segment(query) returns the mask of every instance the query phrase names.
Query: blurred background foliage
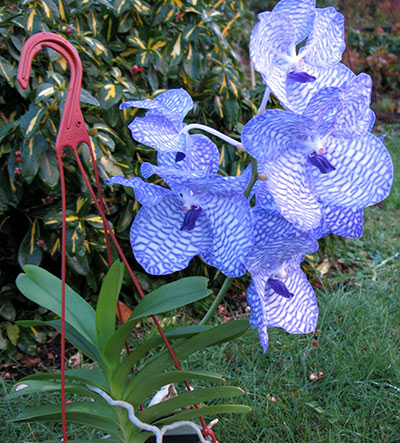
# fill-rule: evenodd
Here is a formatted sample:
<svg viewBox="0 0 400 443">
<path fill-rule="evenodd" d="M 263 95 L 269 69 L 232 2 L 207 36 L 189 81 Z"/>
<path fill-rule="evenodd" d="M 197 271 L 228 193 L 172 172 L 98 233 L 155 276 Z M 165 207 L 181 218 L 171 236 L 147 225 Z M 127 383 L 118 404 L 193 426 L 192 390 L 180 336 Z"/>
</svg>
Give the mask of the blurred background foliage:
<svg viewBox="0 0 400 443">
<path fill-rule="evenodd" d="M 186 121 L 206 124 L 239 139 L 242 126 L 255 114 L 263 92 L 260 76 L 252 76 L 248 56 L 248 40 L 259 11 L 273 8 L 277 1 L 205 0 L 19 0 L 7 0 L 0 10 L 0 210 L 0 315 L 5 321 L 0 331 L 0 348 L 9 352 L 26 351 L 42 338 L 32 331 L 22 333 L 14 323 L 15 317 L 24 318 L 24 309 L 32 309 L 17 291 L 14 282 L 23 265 L 29 263 L 39 265 L 58 275 L 60 246 L 60 187 L 54 145 L 69 81 L 69 71 L 65 61 L 59 54 L 47 48 L 35 57 L 29 87 L 25 92 L 16 82 L 17 67 L 22 46 L 30 35 L 43 31 L 55 32 L 67 38 L 79 51 L 84 71 L 81 105 L 95 153 L 102 180 L 117 174 L 128 176 L 139 175 L 142 161 L 155 162 L 155 151 L 132 141 L 127 125 L 144 111 L 133 109 L 119 111 L 118 105 L 125 100 L 152 98 L 165 89 L 184 87 L 196 102 Z M 334 6 L 345 14 L 349 49 L 344 55 L 344 62 L 357 72 L 366 71 L 374 77 L 375 92 L 380 98 L 380 106 L 392 114 L 398 110 L 400 26 L 400 0 L 373 1 L 319 0 L 318 7 Z M 70 153 L 66 150 L 65 160 L 68 206 L 68 283 L 89 299 L 97 292 L 99 283 L 108 267 L 105 255 L 104 235 L 101 222 Z M 128 240 L 129 228 L 139 205 L 125 189 L 103 185 L 111 220 L 130 261 L 134 263 Z M 246 153 L 239 153 L 230 146 L 215 140 L 221 150 L 221 172 L 236 175 L 249 163 Z M 206 273 L 213 281 L 221 277 L 217 271 L 206 269 L 199 259 L 194 259 L 187 274 Z M 147 277 L 137 265 L 137 274 L 146 291 L 161 283 L 163 279 Z M 82 144 L 80 152 L 89 175 L 93 175 L 87 147 Z M 245 287 L 235 287 L 239 293 Z M 126 292 L 131 297 L 133 288 Z"/>
</svg>

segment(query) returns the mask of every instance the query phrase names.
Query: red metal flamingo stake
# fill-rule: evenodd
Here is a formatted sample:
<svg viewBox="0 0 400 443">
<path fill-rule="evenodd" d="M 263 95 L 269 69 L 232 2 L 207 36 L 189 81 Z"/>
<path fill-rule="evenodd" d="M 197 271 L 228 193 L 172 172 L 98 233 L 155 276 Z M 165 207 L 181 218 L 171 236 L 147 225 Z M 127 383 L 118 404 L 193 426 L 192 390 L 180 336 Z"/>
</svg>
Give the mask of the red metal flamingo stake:
<svg viewBox="0 0 400 443">
<path fill-rule="evenodd" d="M 63 163 L 63 148 L 68 146 L 72 149 L 79 168 L 86 185 L 103 220 L 109 265 L 111 266 L 112 262 L 108 235 L 110 236 L 119 254 L 125 265 L 136 288 L 143 299 L 144 294 L 134 275 L 132 270 L 105 216 L 105 206 L 101 191 L 100 181 L 93 150 L 80 107 L 80 97 L 82 78 L 82 66 L 80 58 L 75 48 L 65 38 L 53 33 L 43 32 L 31 36 L 25 43 L 22 49 L 17 78 L 22 88 L 27 89 L 33 58 L 45 46 L 49 47 L 58 52 L 65 58 L 70 68 L 71 76 L 67 96 L 56 142 L 56 151 L 60 172 L 62 203 L 62 237 L 61 241 L 62 265 L 62 281 L 61 356 L 61 394 L 63 437 L 63 441 L 67 442 L 66 427 L 65 394 L 65 294 L 66 272 L 66 196 Z M 98 196 L 94 191 L 84 169 L 77 150 L 80 143 L 84 143 L 88 145 L 94 170 Z M 165 335 L 157 318 L 153 315 L 153 320 L 178 370 L 182 369 Z M 216 442 L 214 432 L 206 427 L 204 419 L 200 417 L 203 429 L 203 435 L 212 437 L 212 442 Z M 122 323 L 122 316 L 117 303 L 117 314 Z M 189 384 L 185 382 L 187 389 L 191 390 Z"/>
</svg>

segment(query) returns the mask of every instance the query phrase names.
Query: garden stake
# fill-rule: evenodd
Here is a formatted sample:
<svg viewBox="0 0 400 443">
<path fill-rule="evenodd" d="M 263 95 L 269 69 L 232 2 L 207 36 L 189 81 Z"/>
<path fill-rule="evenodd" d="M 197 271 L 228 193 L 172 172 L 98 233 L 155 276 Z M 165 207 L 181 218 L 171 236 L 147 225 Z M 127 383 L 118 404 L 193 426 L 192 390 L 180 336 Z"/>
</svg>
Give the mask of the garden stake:
<svg viewBox="0 0 400 443">
<path fill-rule="evenodd" d="M 25 43 L 22 49 L 17 78 L 22 88 L 27 89 L 29 82 L 29 77 L 33 59 L 37 53 L 47 46 L 59 53 L 65 58 L 70 68 L 70 81 L 66 100 L 56 142 L 56 153 L 59 167 L 62 198 L 62 245 L 61 249 L 62 259 L 61 270 L 62 278 L 61 325 L 61 398 L 63 441 L 67 442 L 66 423 L 65 394 L 65 295 L 66 273 L 66 198 L 64 172 L 62 159 L 64 146 L 72 149 L 79 168 L 86 185 L 102 218 L 107 248 L 108 261 L 111 267 L 112 261 L 108 235 L 110 235 L 113 242 L 130 275 L 133 282 L 141 297 L 144 298 L 144 294 L 132 271 L 122 250 L 105 216 L 105 205 L 101 191 L 100 181 L 93 151 L 80 106 L 80 96 L 82 77 L 82 66 L 80 58 L 74 46 L 61 36 L 48 32 L 41 32 L 30 37 Z M 94 192 L 79 157 L 77 149 L 80 143 L 88 144 L 96 181 L 98 196 Z M 153 320 L 178 370 L 182 369 L 166 337 L 156 316 L 152 315 Z M 214 432 L 206 426 L 204 419 L 200 417 L 203 435 L 211 437 L 212 441 L 217 442 Z M 120 322 L 124 322 L 117 302 L 117 312 Z M 186 388 L 190 391 L 189 383 L 185 381 Z"/>
</svg>

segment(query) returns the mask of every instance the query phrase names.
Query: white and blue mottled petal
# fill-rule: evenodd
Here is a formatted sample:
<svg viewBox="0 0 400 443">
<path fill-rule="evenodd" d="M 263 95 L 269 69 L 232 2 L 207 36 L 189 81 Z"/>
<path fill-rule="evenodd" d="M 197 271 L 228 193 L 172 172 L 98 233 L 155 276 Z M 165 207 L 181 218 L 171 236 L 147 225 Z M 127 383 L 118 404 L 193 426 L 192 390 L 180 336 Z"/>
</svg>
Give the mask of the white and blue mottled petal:
<svg viewBox="0 0 400 443">
<path fill-rule="evenodd" d="M 277 210 L 276 205 L 272 196 L 268 189 L 268 187 L 265 181 L 260 181 L 256 182 L 257 187 L 255 192 L 256 198 L 256 205 L 264 209 L 271 210 Z"/>
<path fill-rule="evenodd" d="M 266 323 L 268 327 L 279 327 L 285 329 L 288 333 L 295 334 L 310 333 L 316 328 L 318 317 L 318 307 L 316 297 L 312 287 L 304 274 L 296 264 L 297 269 L 289 273 L 289 277 L 285 280 L 285 284 L 288 290 L 295 296 L 289 299 L 280 296 L 267 286 L 264 296 L 264 308 L 267 313 Z"/>
<path fill-rule="evenodd" d="M 142 100 L 125 102 L 120 105 L 120 109 L 131 107 L 146 109 L 150 110 L 149 115 L 154 114 L 161 114 L 165 116 L 175 124 L 178 125 L 182 123 L 183 119 L 186 115 L 193 107 L 193 102 L 189 94 L 181 88 L 179 89 L 171 89 L 164 92 L 159 95 L 154 99 L 150 100 Z"/>
<path fill-rule="evenodd" d="M 309 102 L 303 114 L 303 116 L 307 117 L 313 120 L 318 128 L 318 132 L 321 138 L 332 132 L 335 123 L 339 112 L 342 106 L 342 103 L 339 97 L 341 90 L 340 88 L 332 87 L 328 87 L 322 89 L 313 96 Z"/>
<path fill-rule="evenodd" d="M 308 36 L 311 31 L 315 14 L 315 8 L 316 4 L 315 0 L 282 0 L 273 8 L 273 12 L 278 12 L 289 18 L 293 27 L 292 29 L 295 36 L 295 41 L 297 45 Z"/>
<path fill-rule="evenodd" d="M 154 115 L 147 114 L 144 118 L 136 117 L 128 126 L 131 131 L 132 138 L 139 142 L 161 151 L 180 151 L 185 152 L 186 138 L 184 135 L 180 135 L 179 130 L 182 128 L 179 128 L 168 118 L 158 113 Z"/>
<path fill-rule="evenodd" d="M 361 209 L 346 208 L 337 206 L 325 205 L 323 207 L 323 215 L 321 225 L 310 233 L 311 235 L 318 239 L 333 233 L 333 234 L 351 238 L 361 238 L 363 231 L 363 210 Z"/>
<path fill-rule="evenodd" d="M 287 103 L 282 103 L 287 109 L 297 113 L 303 113 L 311 99 L 317 92 L 326 87 L 335 87 L 342 88 L 346 86 L 351 79 L 355 77 L 355 74 L 348 68 L 344 65 L 340 63 L 326 69 L 318 69 L 304 62 L 304 69 L 307 73 L 316 77 L 315 82 L 300 83 L 291 81 L 287 79 L 285 88 L 287 99 Z"/>
<path fill-rule="evenodd" d="M 320 224 L 321 216 L 321 205 L 310 188 L 310 184 L 306 172 L 307 163 L 304 153 L 292 150 L 288 150 L 273 162 L 266 162 L 264 166 L 264 171 L 267 176 L 267 182 L 268 189 L 274 199 L 276 205 L 281 214 L 298 229 L 305 231 L 316 228 Z"/>
<path fill-rule="evenodd" d="M 371 123 L 374 119 L 374 113 L 370 109 L 372 86 L 372 80 L 370 76 L 364 73 L 361 73 L 350 81 L 346 87 L 339 95 L 342 104 L 341 108 L 336 117 L 335 125 L 332 134 L 336 138 L 351 138 L 360 136 L 370 130 Z"/>
<path fill-rule="evenodd" d="M 305 140 L 310 134 L 310 127 L 314 122 L 297 114 L 280 110 L 267 110 L 265 113 L 255 117 L 248 122 L 244 127 L 241 134 L 241 140 L 245 150 L 259 162 L 259 169 L 262 173 L 262 164 L 267 161 L 274 161 L 281 153 L 289 148 L 297 145 L 297 140 Z"/>
<path fill-rule="evenodd" d="M 359 209 L 380 202 L 388 196 L 393 179 L 393 166 L 390 155 L 381 141 L 372 134 L 368 133 L 361 137 L 353 139 L 338 139 L 330 138 L 326 145 L 326 158 L 337 169 L 327 174 L 321 174 L 318 169 L 309 164 L 306 165 L 313 193 L 325 204 L 350 208 Z"/>
<path fill-rule="evenodd" d="M 305 63 L 309 64 L 315 67 L 325 69 L 340 62 L 342 54 L 345 49 L 344 32 L 344 18 L 342 14 L 338 12 L 332 7 L 321 9 L 316 9 L 316 13 L 313 25 L 313 27 L 305 46 L 300 50 L 299 55 L 301 55 Z"/>
<path fill-rule="evenodd" d="M 152 206 L 143 206 L 139 211 L 132 225 L 130 233 L 130 241 L 134 255 L 139 264 L 151 275 L 166 275 L 185 268 L 193 257 L 200 254 L 205 254 L 212 246 L 211 230 L 206 214 L 201 214 L 197 220 L 194 229 L 189 231 L 181 230 L 185 213 L 182 209 L 182 200 L 171 192 L 163 200 Z"/>
<path fill-rule="evenodd" d="M 209 265 L 217 267 L 222 272 L 229 277 L 237 277 L 241 276 L 247 271 L 244 262 L 245 255 L 250 251 L 253 245 L 253 229 L 250 214 L 250 208 L 248 200 L 237 192 L 229 191 L 221 193 L 209 192 L 205 193 L 198 197 L 198 203 L 207 216 L 209 221 L 213 239 L 213 245 L 206 253 L 202 255 L 204 259 Z"/>
<path fill-rule="evenodd" d="M 264 354 L 267 350 L 269 342 L 267 328 L 267 312 L 264 311 L 265 305 L 263 301 L 263 298 L 259 296 L 256 290 L 254 282 L 252 281 L 249 286 L 246 292 L 246 296 L 247 302 L 250 307 L 250 316 L 249 321 L 250 325 L 257 328 L 259 332 L 259 340 L 262 346 Z"/>
<path fill-rule="evenodd" d="M 256 70 L 262 74 L 266 81 L 283 56 L 289 56 L 291 49 L 295 50 L 296 38 L 293 32 L 293 26 L 289 18 L 277 12 L 264 12 L 258 15 L 259 20 L 252 32 L 250 38 L 250 56 L 254 64 Z"/>
<path fill-rule="evenodd" d="M 140 204 L 147 206 L 148 205 L 153 205 L 157 203 L 162 200 L 165 196 L 171 192 L 171 191 L 163 187 L 150 183 L 144 182 L 141 178 L 137 177 L 133 177 L 127 179 L 121 176 L 114 176 L 109 179 L 105 180 L 105 183 L 112 183 L 130 187 L 134 189 L 136 199 L 138 200 Z"/>
</svg>

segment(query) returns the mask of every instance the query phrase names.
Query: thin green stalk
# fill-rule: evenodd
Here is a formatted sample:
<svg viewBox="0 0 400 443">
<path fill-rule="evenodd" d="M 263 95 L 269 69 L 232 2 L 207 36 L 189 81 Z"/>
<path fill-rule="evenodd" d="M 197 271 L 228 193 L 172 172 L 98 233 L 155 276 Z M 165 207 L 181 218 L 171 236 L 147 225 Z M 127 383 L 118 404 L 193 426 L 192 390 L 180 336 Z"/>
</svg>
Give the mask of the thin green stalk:
<svg viewBox="0 0 400 443">
<path fill-rule="evenodd" d="M 200 323 L 200 325 L 206 324 L 211 318 L 224 297 L 231 284 L 234 278 L 226 277 L 224 282 L 221 288 L 214 301 Z"/>
<path fill-rule="evenodd" d="M 214 301 L 201 321 L 200 320 L 200 325 L 206 324 L 210 320 L 214 314 L 225 295 L 231 285 L 233 278 L 229 277 L 226 277 L 224 282 Z M 255 183 L 257 179 L 257 162 L 255 158 L 251 157 L 252 173 L 248 186 L 244 192 L 244 197 L 248 198 Z"/>
</svg>

